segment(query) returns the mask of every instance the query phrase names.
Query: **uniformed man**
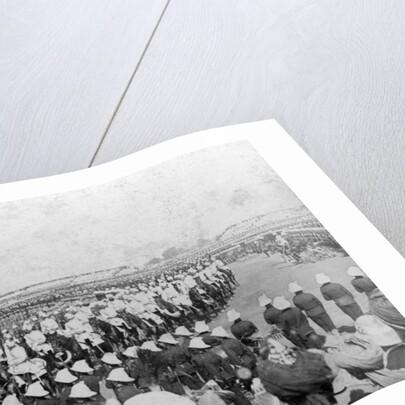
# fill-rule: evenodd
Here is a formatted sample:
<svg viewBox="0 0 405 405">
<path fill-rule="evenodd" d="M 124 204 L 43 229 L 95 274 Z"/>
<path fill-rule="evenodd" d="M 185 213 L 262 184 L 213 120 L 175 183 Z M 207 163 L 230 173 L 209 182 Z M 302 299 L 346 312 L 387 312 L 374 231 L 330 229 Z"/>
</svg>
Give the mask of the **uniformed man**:
<svg viewBox="0 0 405 405">
<path fill-rule="evenodd" d="M 112 370 L 107 377 L 106 380 L 111 383 L 114 392 L 117 398 L 122 404 L 129 399 L 143 392 L 135 386 L 134 382 L 134 378 L 130 377 L 126 372 L 124 368 L 120 367 Z"/>
<path fill-rule="evenodd" d="M 165 349 L 164 355 L 167 361 L 168 366 L 174 373 L 183 385 L 187 385 L 190 389 L 195 390 L 201 389 L 203 384 L 191 362 L 191 356 L 187 348 L 181 346 L 177 340 L 170 334 L 164 334 L 159 338 L 158 342 L 164 345 Z"/>
<path fill-rule="evenodd" d="M 265 318 L 266 323 L 280 327 L 280 317 L 281 311 L 275 308 L 272 304 L 272 300 L 269 298 L 264 294 L 262 294 L 262 295 L 258 297 L 259 306 L 261 307 L 265 307 L 266 309 L 263 314 L 264 320 Z"/>
<path fill-rule="evenodd" d="M 276 236 L 274 241 L 276 246 L 277 251 L 280 252 L 283 257 L 283 259 L 287 262 L 291 260 L 289 257 L 287 251 L 288 253 L 289 242 L 284 238 L 285 234 L 284 232 L 277 232 Z"/>
<path fill-rule="evenodd" d="M 56 405 L 58 404 L 57 400 L 51 398 L 51 393 L 44 389 L 41 383 L 38 381 L 28 386 L 27 390 L 24 396 L 25 396 L 26 402 L 25 400 L 26 405 Z"/>
<path fill-rule="evenodd" d="M 180 345 L 186 348 L 188 348 L 190 341 L 192 335 L 193 337 L 193 333 L 183 326 L 178 326 L 180 327 L 177 327 L 174 333 L 175 336 L 178 341 L 179 341 Z"/>
<path fill-rule="evenodd" d="M 235 286 L 239 286 L 239 284 L 236 279 L 233 272 L 232 271 L 229 267 L 224 264 L 221 260 L 215 259 L 213 263 L 216 268 L 227 277 L 230 282 Z"/>
<path fill-rule="evenodd" d="M 252 337 L 257 331 L 258 333 L 258 328 L 250 321 L 241 320 L 241 314 L 234 309 L 227 312 L 228 321 L 233 323 L 230 329 L 235 338 L 239 340 L 243 340 Z"/>
<path fill-rule="evenodd" d="M 237 367 L 245 367 L 251 370 L 255 369 L 256 363 L 256 357 L 252 351 L 245 345 L 240 341 L 231 337 L 231 336 L 223 327 L 219 326 L 212 330 L 211 335 L 216 338 L 219 339 L 221 347 L 224 351 L 228 357 L 231 364 Z"/>
<path fill-rule="evenodd" d="M 298 308 L 305 312 L 308 317 L 319 326 L 328 333 L 329 333 L 337 329 L 336 328 L 327 312 L 319 299 L 312 294 L 303 292 L 303 288 L 299 284 L 295 282 L 291 282 L 288 287 L 290 292 L 294 294 L 293 301 L 294 305 Z"/>
<path fill-rule="evenodd" d="M 36 316 L 32 316 L 31 318 L 32 324 L 32 330 L 40 330 L 40 324 L 37 317 Z"/>
<path fill-rule="evenodd" d="M 281 327 L 287 338 L 301 348 L 321 348 L 324 342 L 315 332 L 313 328 L 309 324 L 308 320 L 303 312 L 298 307 L 292 307 L 291 303 L 282 296 L 274 297 L 273 305 L 281 311 L 280 318 Z"/>
<path fill-rule="evenodd" d="M 199 374 L 203 379 L 206 383 L 207 382 L 212 379 L 224 388 L 226 387 L 226 375 L 224 375 L 223 364 L 222 358 L 218 355 L 208 350 L 211 346 L 208 345 L 199 337 L 191 339 L 189 349 L 192 356 L 192 360 L 196 367 Z"/>
<path fill-rule="evenodd" d="M 40 331 L 38 330 L 34 330 L 29 333 L 30 334 L 25 335 L 25 338 L 26 342 L 31 349 L 40 354 L 41 353 L 46 353 L 50 351 L 52 351 L 52 347 L 47 343 L 46 342 L 46 338 L 44 334 Z"/>
<path fill-rule="evenodd" d="M 74 383 L 79 379 L 68 371 L 70 370 L 66 369 L 59 370 L 56 374 L 54 380 L 56 384 L 58 398 L 60 405 L 67 405 L 69 396 Z"/>
<path fill-rule="evenodd" d="M 184 388 L 180 382 L 176 373 L 171 363 L 171 355 L 173 354 L 171 346 L 180 344 L 175 340 L 171 334 L 168 333 L 161 336 L 158 341 L 163 350 L 156 355 L 154 364 L 155 368 L 155 374 L 157 378 L 157 381 L 162 390 L 168 391 L 178 395 L 184 395 L 185 393 Z M 184 356 L 184 360 L 187 361 L 186 356 Z"/>
<path fill-rule="evenodd" d="M 15 338 L 19 341 L 22 341 L 24 338 L 25 333 L 19 325 L 14 324 L 12 327 L 12 333 Z"/>
<path fill-rule="evenodd" d="M 228 389 L 234 392 L 235 396 L 235 405 L 251 405 L 250 401 L 245 397 L 236 381 L 236 376 L 235 372 L 228 362 L 220 356 L 210 350 L 210 346 L 204 343 L 202 339 L 198 337 L 191 339 L 189 348 L 192 355 L 192 360 L 199 374 L 203 379 L 206 382 L 213 380 L 224 389 Z"/>
<path fill-rule="evenodd" d="M 107 352 L 105 353 L 104 353 L 101 359 L 101 367 L 97 369 L 96 374 L 98 376 L 102 378 L 106 378 L 110 373 L 113 369 L 117 368 L 122 367 L 122 361 L 117 357 L 116 353 L 112 352 Z M 112 388 L 112 384 L 107 380 L 106 385 L 106 387 L 110 389 Z"/>
<path fill-rule="evenodd" d="M 43 315 L 41 318 L 40 325 L 42 333 L 45 335 L 51 334 L 56 332 L 59 328 L 59 326 L 57 322 L 50 316 Z"/>
<path fill-rule="evenodd" d="M 144 392 L 149 392 L 152 381 L 152 375 L 148 365 L 146 361 L 140 359 L 138 352 L 139 348 L 134 346 L 129 347 L 122 353 L 126 358 L 124 365 L 125 369 L 129 375 L 129 376 L 133 378 L 135 383 L 138 388 Z"/>
<path fill-rule="evenodd" d="M 348 275 L 354 277 L 351 282 L 356 291 L 360 293 L 365 293 L 368 297 L 377 287 L 369 278 L 365 276 L 361 269 L 356 266 L 350 266 L 347 271 Z"/>
<path fill-rule="evenodd" d="M 78 378 L 78 382 L 83 382 L 89 389 L 97 394 L 97 396 L 100 396 L 100 384 L 101 380 L 99 376 L 94 375 L 94 369 L 88 365 L 85 360 L 78 360 L 72 365 L 71 369 Z"/>
<path fill-rule="evenodd" d="M 69 404 L 76 405 L 100 405 L 105 404 L 105 399 L 97 399 L 97 393 L 89 388 L 82 380 L 73 386 L 70 393 L 69 398 Z"/>
<path fill-rule="evenodd" d="M 338 307 L 346 314 L 351 317 L 355 321 L 359 317 L 363 315 L 363 312 L 360 307 L 355 300 L 353 296 L 345 287 L 340 284 L 336 283 L 332 283 L 330 277 L 329 277 L 323 273 L 318 273 L 316 276 L 317 283 L 321 286 L 320 290 L 325 300 L 329 301 L 333 300 Z"/>
<path fill-rule="evenodd" d="M 205 321 L 197 321 L 195 324 L 194 328 L 196 336 L 202 338 L 205 343 L 210 346 L 216 342 L 216 339 L 212 337 L 210 332 L 209 327 Z"/>
</svg>

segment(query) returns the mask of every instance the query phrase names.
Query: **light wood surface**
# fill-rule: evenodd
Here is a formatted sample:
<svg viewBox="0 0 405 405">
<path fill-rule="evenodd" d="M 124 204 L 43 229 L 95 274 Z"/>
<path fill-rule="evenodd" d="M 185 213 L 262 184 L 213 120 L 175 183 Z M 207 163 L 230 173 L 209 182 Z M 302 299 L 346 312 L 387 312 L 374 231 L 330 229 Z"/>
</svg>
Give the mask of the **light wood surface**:
<svg viewBox="0 0 405 405">
<path fill-rule="evenodd" d="M 167 139 L 199 130 L 274 117 L 401 252 L 405 254 L 405 74 L 405 3 L 401 0 L 363 0 L 342 2 L 338 0 L 171 0 L 168 5 L 160 1 L 110 2 L 101 0 L 91 7 L 85 2 L 52 3 L 54 7 L 37 7 L 16 3 L 0 22 L 0 61 L 1 83 L 0 182 L 60 173 L 106 162 Z"/>
<path fill-rule="evenodd" d="M 0 10 L 0 178 L 4 182 L 56 174 L 87 167 L 92 159 L 107 126 L 165 6 L 167 0 L 128 0 L 124 1 L 90 0 L 76 0 L 62 1 L 48 0 L 12 1 L 2 0 Z"/>
</svg>

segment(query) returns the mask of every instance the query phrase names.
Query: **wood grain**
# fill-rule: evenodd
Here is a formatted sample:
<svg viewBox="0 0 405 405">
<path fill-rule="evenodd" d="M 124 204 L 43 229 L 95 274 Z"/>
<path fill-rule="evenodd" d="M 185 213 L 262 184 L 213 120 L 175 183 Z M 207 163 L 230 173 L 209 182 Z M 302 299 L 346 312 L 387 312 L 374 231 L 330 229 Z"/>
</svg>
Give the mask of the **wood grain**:
<svg viewBox="0 0 405 405">
<path fill-rule="evenodd" d="M 320 166 L 404 255 L 405 251 L 405 217 L 403 213 L 405 202 L 405 74 L 405 3 L 400 0 L 363 0 L 348 2 L 333 0 L 306 1 L 214 0 L 174 0 L 170 5 L 95 161 L 101 163 L 117 158 L 163 140 L 195 131 L 226 125 L 275 117 Z"/>
<path fill-rule="evenodd" d="M 123 92 L 166 4 L 166 0 L 121 0 L 117 1 L 101 0 L 78 0 L 62 1 L 46 0 L 14 1 L 2 0 L 0 13 L 0 181 L 4 182 L 43 176 L 87 167 L 96 149 Z"/>
</svg>

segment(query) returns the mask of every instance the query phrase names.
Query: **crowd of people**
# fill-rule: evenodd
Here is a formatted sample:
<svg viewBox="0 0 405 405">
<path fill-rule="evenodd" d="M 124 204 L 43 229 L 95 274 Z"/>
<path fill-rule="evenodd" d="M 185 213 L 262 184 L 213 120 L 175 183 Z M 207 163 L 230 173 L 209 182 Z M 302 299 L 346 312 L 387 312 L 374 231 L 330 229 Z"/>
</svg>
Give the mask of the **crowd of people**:
<svg viewBox="0 0 405 405">
<path fill-rule="evenodd" d="M 156 275 L 135 283 L 95 292 L 92 296 L 61 306 L 49 306 L 1 331 L 0 376 L 0 398 L 5 405 L 146 404 L 155 395 L 163 395 L 162 403 L 187 403 L 205 405 L 265 405 L 326 405 L 338 403 L 350 403 L 372 391 L 405 378 L 403 335 L 405 321 L 402 316 L 357 266 L 347 269 L 354 290 L 368 297 L 369 309 L 362 309 L 355 297 L 344 285 L 334 282 L 326 273 L 318 273 L 314 281 L 319 285 L 319 295 L 323 300 L 333 302 L 348 318 L 348 326 L 337 326 L 321 300 L 294 281 L 285 286 L 293 296 L 291 301 L 284 296 L 269 297 L 265 294 L 258 297 L 258 305 L 263 308 L 263 316 L 268 328 L 262 330 L 236 310 L 226 307 L 239 285 L 231 269 L 215 258 L 205 258 L 194 265 Z M 226 310 L 229 324 L 210 328 L 209 323 Z"/>
<path fill-rule="evenodd" d="M 288 232 L 280 231 L 268 232 L 264 235 L 255 238 L 247 242 L 243 242 L 218 255 L 221 261 L 228 265 L 236 261 L 243 260 L 249 257 L 262 253 L 269 257 L 275 254 L 281 255 L 284 261 L 293 264 L 311 263 L 328 258 L 339 256 L 348 256 L 344 250 L 328 232 L 322 227 L 317 227 L 312 229 L 293 229 Z"/>
</svg>

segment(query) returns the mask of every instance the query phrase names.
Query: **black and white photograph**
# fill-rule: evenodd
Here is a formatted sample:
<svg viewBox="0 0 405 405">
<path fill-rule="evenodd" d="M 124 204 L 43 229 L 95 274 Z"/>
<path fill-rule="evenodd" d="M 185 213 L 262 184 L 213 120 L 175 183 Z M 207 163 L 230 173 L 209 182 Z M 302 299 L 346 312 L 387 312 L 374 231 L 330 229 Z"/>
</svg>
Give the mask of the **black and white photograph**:
<svg viewBox="0 0 405 405">
<path fill-rule="evenodd" d="M 247 140 L 200 149 L 112 181 L 68 192 L 0 203 L 0 399 L 4 405 L 86 404 L 101 405 L 348 405 L 405 378 L 405 319 L 361 268 Z"/>
</svg>

